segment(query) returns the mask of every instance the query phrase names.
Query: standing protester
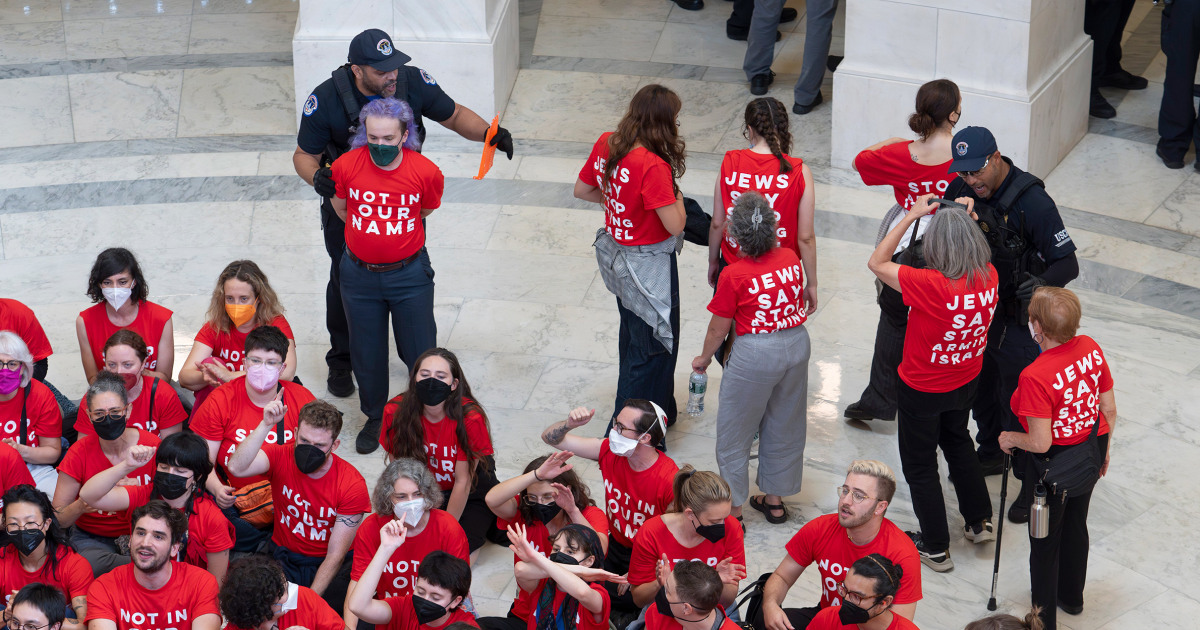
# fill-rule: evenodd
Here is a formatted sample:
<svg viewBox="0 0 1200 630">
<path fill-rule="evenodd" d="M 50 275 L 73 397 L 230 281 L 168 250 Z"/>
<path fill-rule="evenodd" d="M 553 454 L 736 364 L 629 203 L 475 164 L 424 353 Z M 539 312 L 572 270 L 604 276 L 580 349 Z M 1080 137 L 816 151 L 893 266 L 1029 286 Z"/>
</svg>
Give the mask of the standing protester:
<svg viewBox="0 0 1200 630">
<path fill-rule="evenodd" d="M 1184 0 L 1164 3 L 1161 20 L 1161 48 L 1167 59 L 1163 83 L 1163 91 L 1158 120 L 1158 139 L 1156 153 L 1166 167 L 1173 169 L 1184 168 L 1183 159 L 1192 145 L 1200 152 L 1200 127 L 1197 123 L 1197 112 L 1194 102 L 1197 66 L 1200 59 L 1200 3 Z M 1193 167 L 1200 172 L 1200 157 Z"/>
<path fill-rule="evenodd" d="M 358 131 L 360 109 L 371 100 L 393 97 L 408 103 L 415 116 L 417 146 L 423 144 L 426 134 L 422 117 L 429 117 L 468 140 L 484 141 L 489 125 L 480 116 L 449 98 L 428 71 L 407 64 L 412 58 L 394 48 L 390 36 L 382 30 L 369 29 L 355 36 L 349 46 L 348 63 L 334 70 L 331 77 L 317 86 L 305 101 L 293 161 L 295 172 L 321 196 L 320 216 L 326 251 L 331 260 L 329 282 L 326 289 L 326 326 L 330 335 L 331 350 L 326 354 L 329 393 L 346 398 L 355 392 L 351 376 L 350 338 L 340 291 L 340 261 L 346 245 L 344 220 L 336 215 L 330 202 L 336 191 L 330 165 L 350 148 L 350 139 Z M 509 132 L 500 127 L 490 143 L 513 158 L 513 141 Z"/>
<path fill-rule="evenodd" d="M 130 403 L 129 424 L 149 432 L 161 438 L 182 431 L 189 414 L 184 409 L 178 395 L 168 382 L 145 372 L 149 351 L 145 342 L 134 330 L 122 329 L 114 333 L 104 344 L 104 369 L 121 377 L 125 385 Z M 81 400 L 74 428 L 77 434 L 85 435 L 93 432 L 91 420 L 86 412 L 86 404 Z"/>
<path fill-rule="evenodd" d="M 272 559 L 261 555 L 251 555 L 236 561 L 230 568 L 229 574 L 221 584 L 218 597 L 221 611 L 229 623 L 227 627 L 245 630 L 286 630 L 298 627 L 307 630 L 341 630 L 355 627 L 348 624 L 318 595 L 307 587 L 289 582 L 279 564 Z"/>
<path fill-rule="evenodd" d="M 51 390 L 44 384 L 34 379 L 34 357 L 20 336 L 10 330 L 0 330 L 0 439 L 6 447 L 15 451 L 25 463 L 29 474 L 41 490 L 49 495 L 53 494 L 58 476 L 54 466 L 58 461 L 62 450 L 61 433 L 61 410 Z"/>
<path fill-rule="evenodd" d="M 865 185 L 886 185 L 892 187 L 896 202 L 885 215 L 876 239 L 876 246 L 900 220 L 922 193 L 944 194 L 954 176 L 949 172 L 953 128 L 960 119 L 962 102 L 958 86 L 950 80 L 938 79 L 924 84 L 917 90 L 915 112 L 909 117 L 909 128 L 920 137 L 915 141 L 897 137 L 890 138 L 865 149 L 856 156 L 853 165 Z M 896 413 L 897 369 L 901 361 L 904 337 L 908 318 L 908 309 L 897 291 L 876 280 L 880 310 L 868 383 L 858 401 L 847 406 L 844 413 L 847 418 L 863 421 L 875 419 L 894 420 Z M 910 232 L 903 236 L 891 260 L 898 262 L 902 252 L 925 232 L 929 221 L 922 221 L 916 227 L 916 233 Z"/>
<path fill-rule="evenodd" d="M 894 598 L 900 586 L 904 570 L 882 554 L 873 553 L 854 562 L 842 581 L 838 582 L 836 588 L 842 603 L 838 606 L 832 606 L 819 612 L 808 626 L 809 630 L 919 630 L 911 620 L 892 611 Z"/>
<path fill-rule="evenodd" d="M 975 544 L 996 540 L 991 524 L 992 506 L 979 461 L 974 455 L 967 423 L 982 364 L 987 332 L 997 306 L 997 277 L 983 233 L 967 213 L 955 208 L 936 208 L 929 202 L 933 195 L 922 195 L 873 253 L 867 266 L 886 284 L 899 292 L 911 311 L 899 372 L 898 409 L 898 439 L 902 465 L 921 532 L 911 533 L 923 563 L 940 572 L 952 570 L 945 503 L 938 472 L 937 452 L 940 446 L 953 479 L 959 510 L 966 522 L 963 534 Z M 891 262 L 894 250 L 913 222 L 936 210 L 922 243 L 927 269 Z"/>
<path fill-rule="evenodd" d="M 1040 616 L 1047 630 L 1056 629 L 1056 606 L 1073 615 L 1081 614 L 1089 548 L 1087 521 L 1092 485 L 1107 472 L 1116 407 L 1110 365 L 1097 343 L 1087 335 L 1076 335 L 1081 317 L 1081 306 L 1073 291 L 1055 287 L 1037 288 L 1029 305 L 1029 328 L 1042 351 L 1036 360 L 1022 371 L 1018 387 L 1012 398 L 1012 407 L 1025 432 L 1002 432 L 998 440 L 1006 453 L 1019 448 L 1027 453 L 1019 459 L 1026 483 L 1041 483 L 1034 459 L 1051 460 L 1071 449 L 1097 447 L 1098 476 L 1088 480 L 1087 489 L 1070 493 L 1047 486 L 1047 505 L 1049 509 L 1049 533 L 1043 538 L 1030 537 L 1030 574 L 1033 606 L 1040 607 Z"/>
<path fill-rule="evenodd" d="M 674 372 L 678 357 L 680 330 L 680 310 L 677 256 L 686 219 L 682 196 L 676 180 L 684 174 L 685 143 L 678 133 L 680 97 L 662 85 L 650 84 L 637 91 L 615 132 L 606 132 L 597 140 L 575 183 L 574 197 L 602 205 L 605 215 L 605 227 L 597 230 L 594 245 L 601 275 L 609 291 L 616 295 L 620 318 L 619 345 L 619 371 L 613 419 L 630 398 L 651 400 L 663 404 L 669 425 L 674 423 L 677 413 L 674 391 Z"/>
<path fill-rule="evenodd" d="M 804 52 L 801 73 L 794 87 L 794 104 L 792 110 L 796 115 L 805 115 L 824 101 L 820 89 L 824 78 L 832 41 L 833 25 L 838 6 L 838 0 L 810 0 L 805 5 L 806 23 Z M 777 29 L 782 17 L 784 0 L 753 0 L 754 8 L 748 31 L 747 48 L 742 67 L 750 84 L 750 92 L 754 95 L 765 95 L 776 74 L 770 70 L 774 57 L 774 46 L 779 37 Z"/>
<path fill-rule="evenodd" d="M 367 419 L 356 440 L 356 451 L 365 455 L 377 449 L 384 408 L 388 398 L 388 326 L 390 318 L 399 357 L 411 371 L 419 355 L 436 345 L 436 323 L 434 317 L 434 273 L 425 244 L 425 218 L 440 206 L 445 179 L 437 166 L 417 151 L 420 147 L 414 113 L 408 104 L 390 97 L 370 102 L 360 110 L 361 123 L 350 145 L 352 149 L 337 159 L 331 170 L 337 187 L 330 202 L 337 216 L 345 222 L 345 253 L 340 262 L 341 297 L 348 323 L 350 352 L 362 410 Z"/>
</svg>

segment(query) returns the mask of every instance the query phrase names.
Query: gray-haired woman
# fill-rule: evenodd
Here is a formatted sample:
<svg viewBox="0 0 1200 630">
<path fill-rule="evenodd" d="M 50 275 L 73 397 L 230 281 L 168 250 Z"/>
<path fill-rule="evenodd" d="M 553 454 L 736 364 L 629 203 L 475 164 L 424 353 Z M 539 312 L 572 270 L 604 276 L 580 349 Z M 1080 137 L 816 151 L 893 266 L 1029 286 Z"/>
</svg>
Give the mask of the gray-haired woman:
<svg viewBox="0 0 1200 630">
<path fill-rule="evenodd" d="M 707 309 L 713 314 L 701 353 L 692 361 L 692 369 L 703 374 L 734 323 L 736 337 L 722 377 L 718 409 L 716 456 L 721 476 L 732 486 L 732 514 L 741 521 L 744 502 L 763 513 L 769 523 L 784 523 L 788 515 L 781 498 L 800 491 L 806 430 L 809 337 L 803 325 L 807 316 L 804 300 L 805 279 L 815 283 L 815 270 L 802 263 L 794 250 L 777 246 L 776 216 L 769 203 L 759 193 L 749 192 L 740 195 L 726 224 L 729 235 L 738 242 L 740 258 L 720 273 L 715 294 Z M 757 486 L 766 494 L 749 498 L 748 458 L 756 431 L 760 435 Z M 812 232 L 813 212 L 800 212 L 801 231 Z"/>
<path fill-rule="evenodd" d="M 965 523 L 964 534 L 973 543 L 993 541 L 991 502 L 967 423 L 987 342 L 987 332 L 996 308 L 997 274 L 990 262 L 991 252 L 980 229 L 967 211 L 930 204 L 931 195 L 923 195 L 879 244 L 867 264 L 885 285 L 899 291 L 910 313 L 899 372 L 898 411 L 898 440 L 903 472 L 911 492 L 913 507 L 922 531 L 911 533 L 923 563 L 940 573 L 952 569 L 945 505 L 938 472 L 937 448 L 945 455 Z M 922 240 L 927 269 L 899 264 L 890 260 L 898 243 L 915 221 L 936 211 Z M 962 198 L 958 201 L 972 207 L 971 199 Z"/>
<path fill-rule="evenodd" d="M 420 563 L 429 552 L 441 550 L 469 562 L 469 552 L 466 534 L 455 518 L 437 507 L 441 504 L 442 491 L 425 463 L 409 458 L 399 458 L 388 463 L 373 488 L 371 498 L 374 513 L 367 517 L 357 531 L 353 545 L 353 564 L 348 592 L 352 592 L 380 545 L 380 529 L 388 522 L 395 519 L 404 521 L 407 531 L 404 544 L 393 553 L 379 581 L 374 598 L 403 597 L 411 593 Z M 357 620 L 347 607 L 345 613 L 346 628 L 356 628 Z"/>
</svg>

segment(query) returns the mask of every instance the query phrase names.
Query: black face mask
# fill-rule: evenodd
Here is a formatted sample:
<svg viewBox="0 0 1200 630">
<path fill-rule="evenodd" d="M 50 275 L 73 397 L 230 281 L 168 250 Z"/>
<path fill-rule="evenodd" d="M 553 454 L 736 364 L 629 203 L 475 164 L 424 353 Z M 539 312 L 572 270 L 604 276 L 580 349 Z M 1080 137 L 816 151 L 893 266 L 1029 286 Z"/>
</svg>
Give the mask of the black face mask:
<svg viewBox="0 0 1200 630">
<path fill-rule="evenodd" d="M 116 414 L 114 415 L 106 415 L 93 422 L 93 427 L 98 438 L 106 440 L 114 440 L 120 437 L 127 427 L 127 419 L 124 415 Z"/>
<path fill-rule="evenodd" d="M 869 621 L 872 617 L 868 609 L 865 609 L 848 601 L 843 600 L 839 612 L 839 619 L 843 625 L 851 625 L 865 623 Z"/>
<path fill-rule="evenodd" d="M 671 610 L 669 601 L 665 592 L 665 587 L 660 587 L 655 596 L 655 606 L 658 613 L 669 618 L 674 618 L 674 615 Z"/>
<path fill-rule="evenodd" d="M 432 377 L 416 381 L 415 390 L 418 399 L 423 405 L 430 406 L 435 406 L 442 403 L 449 397 L 452 392 L 451 386 L 443 381 Z"/>
<path fill-rule="evenodd" d="M 725 537 L 726 532 L 724 522 L 708 525 L 694 525 L 696 532 L 711 543 L 716 543 L 720 541 Z"/>
<path fill-rule="evenodd" d="M 570 555 L 560 551 L 556 551 L 549 556 L 549 560 L 557 564 L 568 565 L 574 566 L 579 565 L 579 560 Z"/>
<path fill-rule="evenodd" d="M 165 500 L 174 500 L 184 495 L 188 490 L 188 478 L 173 473 L 162 471 L 156 471 L 153 481 L 154 491 Z"/>
<path fill-rule="evenodd" d="M 556 503 L 552 503 L 550 504 L 537 504 L 532 506 L 535 514 L 542 523 L 550 523 L 563 509 Z"/>
<path fill-rule="evenodd" d="M 315 471 L 321 467 L 329 454 L 315 446 L 307 444 L 297 444 L 294 449 L 294 457 L 297 468 L 304 474 L 309 474 Z"/>
<path fill-rule="evenodd" d="M 45 534 L 39 529 L 21 530 L 15 533 L 9 533 L 8 537 L 22 555 L 29 556 L 45 539 Z"/>
<path fill-rule="evenodd" d="M 421 597 L 413 593 L 412 600 L 414 609 L 418 623 L 418 625 L 425 625 L 445 615 L 449 612 L 447 608 L 429 600 Z"/>
</svg>

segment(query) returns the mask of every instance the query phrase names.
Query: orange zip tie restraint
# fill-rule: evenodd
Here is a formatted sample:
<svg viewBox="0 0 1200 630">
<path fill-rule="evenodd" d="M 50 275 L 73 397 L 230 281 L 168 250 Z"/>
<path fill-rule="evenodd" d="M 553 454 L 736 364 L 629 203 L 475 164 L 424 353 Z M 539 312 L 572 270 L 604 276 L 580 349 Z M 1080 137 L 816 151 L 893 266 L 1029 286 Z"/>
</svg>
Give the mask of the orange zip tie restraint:
<svg viewBox="0 0 1200 630">
<path fill-rule="evenodd" d="M 497 149 L 491 143 L 499 128 L 498 124 L 499 118 L 499 113 L 493 119 L 485 136 L 483 150 L 479 170 L 477 175 L 472 178 L 476 180 L 482 180 L 490 169 L 493 163 L 494 155 Z"/>
</svg>

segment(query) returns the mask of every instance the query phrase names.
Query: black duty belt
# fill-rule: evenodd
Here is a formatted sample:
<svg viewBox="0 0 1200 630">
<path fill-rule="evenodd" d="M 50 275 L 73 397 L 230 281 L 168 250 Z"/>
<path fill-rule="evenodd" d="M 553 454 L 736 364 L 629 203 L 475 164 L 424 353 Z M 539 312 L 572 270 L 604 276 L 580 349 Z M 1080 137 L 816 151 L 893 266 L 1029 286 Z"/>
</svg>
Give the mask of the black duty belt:
<svg viewBox="0 0 1200 630">
<path fill-rule="evenodd" d="M 345 253 L 352 262 L 372 272 L 380 273 L 400 269 L 416 261 L 421 252 L 420 248 L 416 253 L 400 261 L 392 263 L 377 264 L 364 262 L 356 256 L 347 248 Z"/>
</svg>

